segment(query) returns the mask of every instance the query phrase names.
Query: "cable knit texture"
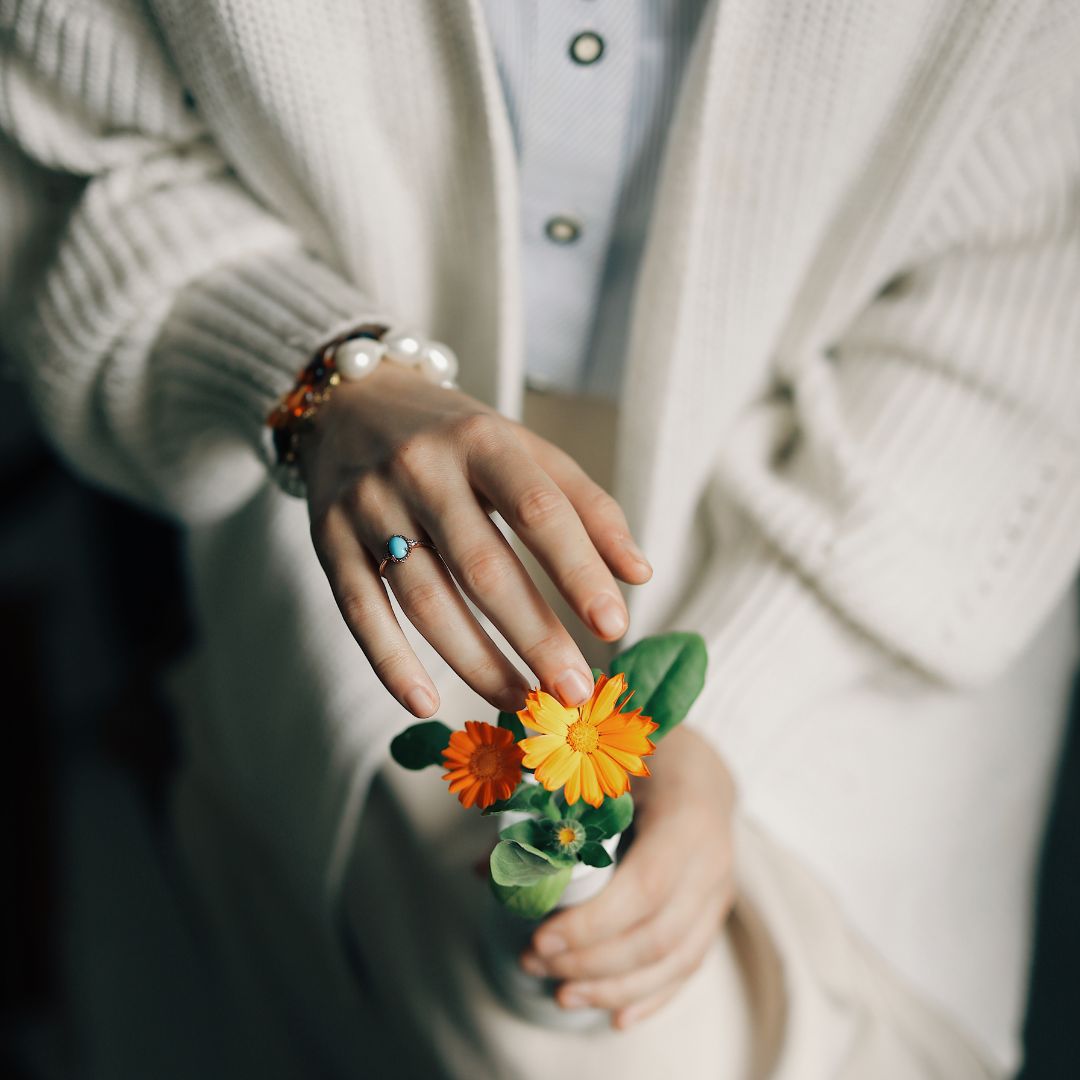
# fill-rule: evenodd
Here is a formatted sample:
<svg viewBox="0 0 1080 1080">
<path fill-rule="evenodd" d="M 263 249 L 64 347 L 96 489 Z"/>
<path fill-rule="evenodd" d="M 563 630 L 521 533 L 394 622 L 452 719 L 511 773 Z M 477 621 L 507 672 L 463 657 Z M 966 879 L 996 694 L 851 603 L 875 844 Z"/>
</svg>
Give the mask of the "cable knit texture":
<svg viewBox="0 0 1080 1080">
<path fill-rule="evenodd" d="M 1068 617 L 1055 616 L 1080 558 L 1080 73 L 1080 11 L 1068 0 L 921 0 L 889 5 L 724 0 L 706 10 L 675 109 L 637 289 L 622 397 L 617 492 L 658 573 L 630 602 L 635 635 L 671 626 L 700 629 L 710 642 L 710 681 L 692 720 L 730 759 L 744 809 L 818 873 L 856 926 L 910 983 L 957 1022 L 1003 1069 L 1015 1061 L 1024 983 L 1030 877 L 1075 642 Z M 522 371 L 517 195 L 513 145 L 478 0 L 328 0 L 317 7 L 269 0 L 0 0 L 0 126 L 24 154 L 50 169 L 86 178 L 51 260 L 6 328 L 46 427 L 62 451 L 92 479 L 177 515 L 191 528 L 192 571 L 207 643 L 200 680 L 206 702 L 189 735 L 195 762 L 258 827 L 300 894 L 332 913 L 367 779 L 404 716 L 373 679 L 337 618 L 307 541 L 303 507 L 270 490 L 258 452 L 261 416 L 319 337 L 368 310 L 406 319 L 458 350 L 464 388 L 514 415 Z M 417 643 L 438 679 L 446 669 Z"/>
</svg>

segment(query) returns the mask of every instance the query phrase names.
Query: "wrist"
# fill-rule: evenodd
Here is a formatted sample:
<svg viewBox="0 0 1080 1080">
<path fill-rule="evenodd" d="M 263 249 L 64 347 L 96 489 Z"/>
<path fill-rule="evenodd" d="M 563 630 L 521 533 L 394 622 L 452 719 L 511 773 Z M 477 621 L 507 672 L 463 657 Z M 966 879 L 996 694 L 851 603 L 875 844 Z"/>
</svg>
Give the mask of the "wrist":
<svg viewBox="0 0 1080 1080">
<path fill-rule="evenodd" d="M 388 360 L 395 367 L 412 369 L 430 383 L 449 388 L 456 387 L 457 359 L 450 347 L 415 332 L 398 330 L 383 322 L 368 320 L 330 339 L 316 349 L 308 363 L 298 374 L 293 388 L 280 399 L 265 420 L 271 434 L 276 464 L 273 477 L 287 493 L 303 497 L 306 493 L 300 466 L 300 450 L 305 437 L 314 427 L 316 417 L 342 386 L 368 381 Z"/>
</svg>

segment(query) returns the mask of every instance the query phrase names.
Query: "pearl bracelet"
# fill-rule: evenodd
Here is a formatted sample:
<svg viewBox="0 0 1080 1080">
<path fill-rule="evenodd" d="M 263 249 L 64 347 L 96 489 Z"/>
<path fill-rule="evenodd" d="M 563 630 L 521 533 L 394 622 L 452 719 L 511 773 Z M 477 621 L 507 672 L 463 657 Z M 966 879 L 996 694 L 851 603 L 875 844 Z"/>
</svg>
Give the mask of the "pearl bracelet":
<svg viewBox="0 0 1080 1080">
<path fill-rule="evenodd" d="M 454 388 L 458 367 L 456 355 L 449 346 L 412 331 L 393 329 L 385 323 L 367 320 L 320 346 L 306 366 L 298 373 L 294 387 L 282 397 L 265 421 L 272 437 L 275 462 L 274 478 L 285 492 L 303 498 L 307 493 L 299 470 L 299 447 L 301 436 L 310 426 L 316 412 L 341 381 L 358 381 L 369 376 L 384 359 L 415 369 L 427 380 L 446 388 Z"/>
</svg>

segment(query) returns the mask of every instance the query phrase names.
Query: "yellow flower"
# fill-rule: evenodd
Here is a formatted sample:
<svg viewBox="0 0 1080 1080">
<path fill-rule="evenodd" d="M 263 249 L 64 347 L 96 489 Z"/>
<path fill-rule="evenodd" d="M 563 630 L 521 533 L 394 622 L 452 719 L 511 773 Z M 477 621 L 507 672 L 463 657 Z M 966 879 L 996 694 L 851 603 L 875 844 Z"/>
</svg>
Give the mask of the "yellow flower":
<svg viewBox="0 0 1080 1080">
<path fill-rule="evenodd" d="M 509 730 L 478 721 L 466 721 L 465 730 L 452 732 L 448 745 L 443 751 L 444 762 L 448 770 L 443 777 L 449 784 L 450 794 L 457 794 L 462 805 L 467 808 L 476 805 L 482 809 L 510 796 L 521 780 L 522 753 Z"/>
<path fill-rule="evenodd" d="M 627 689 L 625 675 L 617 674 L 611 677 L 600 676 L 589 701 L 576 708 L 565 707 L 555 698 L 540 689 L 529 691 L 524 709 L 517 714 L 525 726 L 541 731 L 540 735 L 520 740 L 518 744 L 525 753 L 524 765 L 535 770 L 535 778 L 550 792 L 562 787 L 567 804 L 572 805 L 580 798 L 597 808 L 606 796 L 614 798 L 629 790 L 628 775 L 647 776 L 649 771 L 642 758 L 653 753 L 655 746 L 647 737 L 659 727 L 639 709 L 623 713 L 617 706 Z"/>
</svg>

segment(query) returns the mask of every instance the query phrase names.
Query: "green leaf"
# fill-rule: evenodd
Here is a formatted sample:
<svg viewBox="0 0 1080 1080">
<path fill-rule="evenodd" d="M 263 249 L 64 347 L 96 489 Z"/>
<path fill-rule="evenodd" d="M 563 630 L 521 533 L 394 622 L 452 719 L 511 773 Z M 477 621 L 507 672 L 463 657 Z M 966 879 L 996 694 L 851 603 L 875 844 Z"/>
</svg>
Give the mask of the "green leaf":
<svg viewBox="0 0 1080 1080">
<path fill-rule="evenodd" d="M 515 823 L 503 829 L 499 834 L 501 839 L 513 841 L 529 852 L 539 856 L 556 866 L 573 865 L 574 858 L 558 852 L 551 847 L 552 836 L 535 818 Z"/>
<path fill-rule="evenodd" d="M 591 828 L 599 832 L 599 839 L 606 839 L 624 831 L 632 821 L 634 809 L 632 795 L 628 792 L 615 799 L 606 798 L 599 808 L 588 807 L 580 818 L 587 831 Z"/>
<path fill-rule="evenodd" d="M 546 840 L 542 826 L 535 819 L 527 819 L 508 826 L 500 831 L 499 838 L 522 842 L 523 846 L 541 848 Z"/>
<path fill-rule="evenodd" d="M 390 747 L 391 755 L 398 764 L 412 770 L 422 769 L 431 765 L 444 765 L 442 752 L 449 744 L 451 729 L 441 721 L 429 720 L 412 725 L 393 739 Z"/>
<path fill-rule="evenodd" d="M 604 847 L 599 842 L 591 841 L 584 844 L 577 855 L 581 862 L 594 867 L 605 867 L 611 865 L 613 860 Z"/>
<path fill-rule="evenodd" d="M 502 813 L 509 811 L 532 812 L 545 812 L 545 804 L 550 801 L 550 795 L 541 785 L 523 781 L 514 791 L 508 799 L 494 803 L 483 811 L 484 815 Z"/>
<path fill-rule="evenodd" d="M 549 913 L 558 903 L 570 879 L 572 868 L 566 867 L 527 886 L 503 886 L 492 880 L 491 887 L 498 900 L 510 911 L 525 919 L 539 920 Z"/>
<path fill-rule="evenodd" d="M 688 632 L 671 632 L 645 638 L 613 659 L 610 669 L 612 674 L 623 673 L 634 692 L 633 704 L 660 726 L 651 738 L 658 740 L 682 721 L 704 686 L 707 661 L 706 646 L 700 634 Z"/>
<path fill-rule="evenodd" d="M 604 830 L 594 825 L 588 825 L 586 828 L 586 839 L 590 841 L 602 840 L 607 838 L 604 834 Z"/>
<path fill-rule="evenodd" d="M 511 886 L 525 886 L 532 885 L 544 878 L 558 872 L 562 868 L 555 865 L 537 850 L 531 850 L 515 840 L 501 840 L 494 849 L 490 857 L 490 868 L 492 880 L 497 884 Z"/>
<path fill-rule="evenodd" d="M 566 819 L 581 820 L 584 813 L 590 808 L 581 798 L 573 805 L 567 805 L 563 789 L 559 789 L 553 796 L 555 812 L 555 820 Z"/>
<path fill-rule="evenodd" d="M 498 715 L 498 726 L 512 732 L 515 742 L 527 737 L 525 729 L 520 719 L 516 714 L 511 712 L 501 711 Z"/>
<path fill-rule="evenodd" d="M 594 667 L 591 668 L 594 684 L 596 683 L 601 676 L 606 674 L 603 670 L 599 668 Z"/>
</svg>

